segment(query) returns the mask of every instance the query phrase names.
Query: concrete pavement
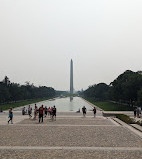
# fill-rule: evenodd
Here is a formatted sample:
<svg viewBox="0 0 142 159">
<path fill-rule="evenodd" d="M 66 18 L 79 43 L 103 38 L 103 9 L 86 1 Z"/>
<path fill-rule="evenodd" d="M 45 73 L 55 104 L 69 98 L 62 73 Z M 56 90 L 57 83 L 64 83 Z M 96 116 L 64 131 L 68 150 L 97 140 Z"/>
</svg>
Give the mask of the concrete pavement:
<svg viewBox="0 0 142 159">
<path fill-rule="evenodd" d="M 44 123 L 39 124 L 38 120 L 28 119 L 28 116 L 22 116 L 20 111 L 14 112 L 14 124 L 7 124 L 8 115 L 7 112 L 4 114 L 0 114 L 0 159 L 26 159 L 28 158 L 33 159 L 37 158 L 42 159 L 49 158 L 56 159 L 60 158 L 73 159 L 71 158 L 78 159 L 115 159 L 113 158 L 122 159 L 127 159 L 140 158 L 142 155 L 142 138 L 134 131 L 138 130 L 133 131 L 126 126 L 118 123 L 112 118 L 101 116 L 102 112 L 98 110 L 97 115 L 94 119 L 92 112 L 87 112 L 86 118 L 82 117 L 82 113 L 66 112 L 61 112 L 57 113 L 57 120 L 53 121 L 48 117 L 44 119 Z"/>
</svg>

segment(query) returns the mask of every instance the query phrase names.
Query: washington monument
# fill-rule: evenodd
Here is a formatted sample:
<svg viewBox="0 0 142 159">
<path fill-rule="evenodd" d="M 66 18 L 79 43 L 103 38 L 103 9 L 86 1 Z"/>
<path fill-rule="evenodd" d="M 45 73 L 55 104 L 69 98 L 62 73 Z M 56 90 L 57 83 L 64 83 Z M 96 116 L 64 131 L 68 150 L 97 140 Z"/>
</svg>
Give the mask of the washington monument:
<svg viewBox="0 0 142 159">
<path fill-rule="evenodd" d="M 73 62 L 71 58 L 70 67 L 70 93 L 73 94 Z"/>
</svg>

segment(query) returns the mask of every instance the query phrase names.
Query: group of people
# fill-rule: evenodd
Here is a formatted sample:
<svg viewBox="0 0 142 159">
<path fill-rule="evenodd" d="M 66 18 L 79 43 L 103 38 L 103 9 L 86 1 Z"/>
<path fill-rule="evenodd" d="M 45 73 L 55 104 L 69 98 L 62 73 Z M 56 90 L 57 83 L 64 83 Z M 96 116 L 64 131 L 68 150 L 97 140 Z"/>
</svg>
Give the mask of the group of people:
<svg viewBox="0 0 142 159">
<path fill-rule="evenodd" d="M 134 117 L 137 118 L 135 117 L 140 118 L 141 116 L 141 107 L 134 107 Z"/>
<path fill-rule="evenodd" d="M 39 116 L 39 123 L 44 121 L 43 120 L 44 115 L 45 115 L 45 118 L 48 114 L 53 121 L 54 117 L 56 121 L 56 108 L 54 104 L 54 106 L 50 108 L 51 107 L 47 108 L 45 105 L 45 107 L 42 105 L 38 108 L 36 104 L 35 105 L 34 111 L 34 115 L 33 119 L 36 120 L 37 116 Z M 30 119 L 32 118 L 32 108 L 29 104 L 28 110 L 28 114 Z M 26 111 L 25 110 L 25 106 L 22 111 L 22 114 L 25 115 Z"/>
<path fill-rule="evenodd" d="M 85 117 L 86 115 L 87 110 L 85 106 L 82 107 L 83 116 Z M 92 111 L 93 111 L 94 117 L 96 116 L 96 108 L 94 107 Z"/>
<path fill-rule="evenodd" d="M 56 122 L 56 109 L 55 105 L 52 107 L 47 108 L 45 105 L 45 107 L 42 105 L 38 108 L 36 104 L 35 105 L 34 111 L 34 115 L 33 119 L 36 120 L 37 116 L 39 116 L 39 123 L 42 122 L 43 122 L 43 117 L 46 117 L 47 115 L 51 117 L 50 118 L 53 120 L 54 118 Z M 32 118 L 32 108 L 29 104 L 28 109 L 25 108 L 25 106 L 22 110 L 22 115 L 24 115 L 28 114 L 30 119 Z M 10 120 L 12 125 L 13 123 L 13 115 L 12 106 L 9 110 L 9 114 L 8 118 L 9 118 L 8 123 L 9 125 Z M 86 115 L 87 110 L 85 106 L 82 107 L 83 116 L 85 117 Z M 94 107 L 92 111 L 93 111 L 94 117 L 96 116 L 96 108 Z M 138 113 L 138 117 L 139 115 L 141 113 Z M 79 111 L 80 113 L 80 108 Z"/>
</svg>

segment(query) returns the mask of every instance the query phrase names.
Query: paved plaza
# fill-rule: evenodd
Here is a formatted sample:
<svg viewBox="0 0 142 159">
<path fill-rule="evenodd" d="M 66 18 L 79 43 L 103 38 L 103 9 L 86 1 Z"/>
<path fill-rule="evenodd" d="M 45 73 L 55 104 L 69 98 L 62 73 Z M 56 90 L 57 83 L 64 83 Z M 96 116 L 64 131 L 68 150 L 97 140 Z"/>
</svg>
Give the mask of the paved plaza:
<svg viewBox="0 0 142 159">
<path fill-rule="evenodd" d="M 98 110 L 97 116 L 94 118 L 92 112 L 87 112 L 87 117 L 82 117 L 82 113 L 66 112 L 61 112 L 57 113 L 57 121 L 52 121 L 49 116 L 44 118 L 44 122 L 39 124 L 38 120 L 29 119 L 27 115 L 23 116 L 22 117 L 21 112 L 15 111 L 14 114 L 14 124 L 7 124 L 7 112 L 0 114 L 0 138 L 1 136 L 0 145 L 0 159 L 36 159 L 34 158 L 45 159 L 49 158 L 52 159 L 58 159 L 62 158 L 71 159 L 110 159 L 128 159 L 141 158 L 142 154 L 142 133 L 134 129 L 124 125 L 120 124 L 111 118 L 102 116 L 102 112 Z"/>
</svg>

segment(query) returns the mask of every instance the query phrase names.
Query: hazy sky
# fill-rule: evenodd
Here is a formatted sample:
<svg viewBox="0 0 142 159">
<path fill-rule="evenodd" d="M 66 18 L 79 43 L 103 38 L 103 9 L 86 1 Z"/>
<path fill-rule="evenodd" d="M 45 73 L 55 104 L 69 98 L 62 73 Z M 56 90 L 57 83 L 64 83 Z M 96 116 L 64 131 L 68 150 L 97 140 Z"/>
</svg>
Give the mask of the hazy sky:
<svg viewBox="0 0 142 159">
<path fill-rule="evenodd" d="M 77 91 L 82 88 L 86 89 L 89 85 L 96 84 L 100 82 L 104 82 L 108 84 L 114 80 L 118 75 L 129 69 L 133 71 L 142 70 L 142 0 L 0 0 L 0 80 L 2 80 L 6 74 L 12 82 L 23 84 L 27 81 L 29 81 L 37 86 L 42 85 L 51 86 L 58 90 L 68 90 L 70 81 L 70 59 L 72 58 L 74 62 L 74 87 Z"/>
</svg>

